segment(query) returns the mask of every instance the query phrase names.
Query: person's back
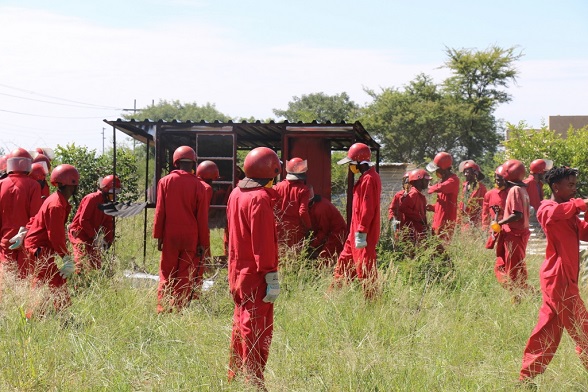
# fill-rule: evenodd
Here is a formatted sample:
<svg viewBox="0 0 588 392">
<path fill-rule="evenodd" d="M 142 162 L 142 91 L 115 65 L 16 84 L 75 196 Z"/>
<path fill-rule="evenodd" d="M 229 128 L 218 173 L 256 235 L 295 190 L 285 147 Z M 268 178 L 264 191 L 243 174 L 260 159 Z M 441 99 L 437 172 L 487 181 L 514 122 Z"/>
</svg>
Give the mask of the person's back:
<svg viewBox="0 0 588 392">
<path fill-rule="evenodd" d="M 278 235 L 281 241 L 285 241 L 288 246 L 292 246 L 298 244 L 304 237 L 311 226 L 310 217 L 308 213 L 309 191 L 303 181 L 299 180 L 289 180 L 285 179 L 273 187 L 279 195 L 278 214 Z"/>
<path fill-rule="evenodd" d="M 319 195 L 315 195 L 311 202 L 310 213 L 312 228 L 314 235 L 312 240 L 310 246 L 318 250 L 318 256 L 322 257 L 331 258 L 341 252 L 346 237 L 347 225 L 343 217 L 339 211 L 329 200 L 324 198 Z"/>
</svg>

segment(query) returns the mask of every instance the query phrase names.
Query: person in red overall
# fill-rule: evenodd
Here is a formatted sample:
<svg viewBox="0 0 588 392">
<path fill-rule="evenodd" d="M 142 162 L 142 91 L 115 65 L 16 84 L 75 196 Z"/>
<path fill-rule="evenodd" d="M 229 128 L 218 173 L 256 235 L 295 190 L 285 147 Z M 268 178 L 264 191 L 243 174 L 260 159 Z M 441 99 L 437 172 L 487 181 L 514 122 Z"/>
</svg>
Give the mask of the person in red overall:
<svg viewBox="0 0 588 392">
<path fill-rule="evenodd" d="M 157 238 L 157 248 L 161 252 L 157 306 L 157 313 L 179 310 L 188 305 L 193 296 L 197 297 L 202 281 L 203 267 L 201 258 L 209 252 L 210 244 L 210 235 L 208 225 L 208 214 L 209 204 L 203 185 L 193 172 L 197 159 L 194 149 L 188 146 L 180 146 L 173 153 L 173 164 L 177 169 L 160 179 L 157 188 L 157 196 L 153 228 L 153 238 Z"/>
<path fill-rule="evenodd" d="M 427 201 L 425 196 L 422 192 L 427 188 L 431 177 L 424 169 L 413 169 L 408 176 L 408 181 L 410 185 L 410 190 L 399 206 L 399 211 L 403 219 L 400 222 L 400 231 L 404 234 L 403 237 L 415 244 L 426 237 L 428 229 L 426 210 Z"/>
<path fill-rule="evenodd" d="M 529 383 L 533 377 L 543 373 L 555 354 L 565 328 L 576 345 L 576 350 L 584 367 L 588 370 L 588 313 L 579 291 L 578 283 L 580 264 L 579 241 L 588 241 L 588 222 L 579 220 L 578 213 L 587 211 L 588 199 L 576 199 L 577 181 L 578 170 L 566 167 L 556 167 L 548 171 L 545 178 L 552 192 L 551 200 L 543 200 L 537 212 L 537 217 L 546 235 L 547 242 L 545 258 L 540 270 L 540 279 L 543 302 L 539 312 L 538 322 L 533 330 L 524 350 L 519 380 Z"/>
<path fill-rule="evenodd" d="M 465 180 L 463 184 L 462 199 L 459 204 L 459 219 L 463 228 L 478 227 L 481 225 L 482 217 L 481 218 L 484 196 L 487 191 L 485 185 L 481 182 L 485 177 L 480 168 L 473 160 L 467 160 L 460 163 L 459 167 L 459 171 L 464 174 Z"/>
<path fill-rule="evenodd" d="M 77 191 L 80 177 L 79 173 L 73 165 L 63 164 L 56 167 L 52 172 L 50 178 L 51 184 L 58 189 L 46 199 L 38 212 L 26 226 L 27 232 L 24 241 L 24 247 L 33 267 L 33 289 L 47 284 L 52 295 L 55 310 L 61 310 L 69 306 L 71 302 L 68 289 L 66 284 L 67 280 L 75 270 L 75 266 L 67 248 L 65 227 L 71 207 L 68 201 Z M 61 257 L 64 265 L 59 269 L 55 261 L 55 257 Z M 28 317 L 32 316 L 33 310 L 26 313 Z M 45 309 L 44 302 L 41 310 Z"/>
<path fill-rule="evenodd" d="M 51 171 L 51 159 L 45 155 L 41 153 L 37 153 L 33 158 L 33 164 L 44 164 L 45 166 L 46 174 Z M 47 183 L 45 175 L 41 178 L 38 178 L 37 180 L 41 186 L 41 195 L 43 199 L 47 198 L 50 193 L 49 184 Z M 40 177 L 40 173 L 35 176 Z"/>
<path fill-rule="evenodd" d="M 349 148 L 347 156 L 338 162 L 338 164 L 349 164 L 349 170 L 354 174 L 362 173 L 360 177 L 354 186 L 353 190 L 352 213 L 350 230 L 342 251 L 338 258 L 334 273 L 334 280 L 330 288 L 340 287 L 344 280 L 350 280 L 357 278 L 362 281 L 365 299 L 373 299 L 377 293 L 377 283 L 376 246 L 379 240 L 380 232 L 380 215 L 381 179 L 375 168 L 370 166 L 371 153 L 370 148 L 364 143 L 355 143 Z"/>
<path fill-rule="evenodd" d="M 102 252 L 110 247 L 114 241 L 114 218 L 104 213 L 99 207 L 102 204 L 110 202 L 114 200 L 114 195 L 121 192 L 121 183 L 118 177 L 112 175 L 108 175 L 101 179 L 99 183 L 99 190 L 83 197 L 71 224 L 70 224 L 68 233 L 69 239 L 73 246 L 74 261 L 76 266 L 76 273 L 94 269 L 101 269 L 102 265 Z"/>
<path fill-rule="evenodd" d="M 304 239 L 311 227 L 310 216 L 308 212 L 309 196 L 309 191 L 306 185 L 306 173 L 308 169 L 307 161 L 297 157 L 295 157 L 286 162 L 286 179 L 273 186 L 279 195 L 278 214 L 278 237 L 280 241 L 290 247 L 300 245 L 301 241 Z"/>
<path fill-rule="evenodd" d="M 230 347 L 229 381 L 233 380 L 237 374 L 243 374 L 249 382 L 264 390 L 264 372 L 268 358 L 273 332 L 274 303 L 280 292 L 278 273 L 278 245 L 274 211 L 274 205 L 277 196 L 272 188 L 273 180 L 281 170 L 280 160 L 274 151 L 265 147 L 258 147 L 249 152 L 244 161 L 245 177 L 230 194 L 227 207 L 227 225 L 229 234 L 228 276 L 230 293 L 235 304 Z"/>
<path fill-rule="evenodd" d="M 26 263 L 25 253 L 22 244 L 25 234 L 25 227 L 29 221 L 39 210 L 42 203 L 40 186 L 28 175 L 31 170 L 32 160 L 30 153 L 22 148 L 18 148 L 11 152 L 7 161 L 7 177 L 0 181 L 0 263 L 2 263 L 2 270 L 6 267 L 14 267 L 20 278 L 25 278 L 29 272 Z"/>
<path fill-rule="evenodd" d="M 529 168 L 530 174 L 523 182 L 527 185 L 526 189 L 528 194 L 531 207 L 533 207 L 534 213 L 538 210 L 540 203 L 544 198 L 543 186 L 545 181 L 545 172 L 553 167 L 553 163 L 551 160 L 537 159 L 532 161 Z"/>
<path fill-rule="evenodd" d="M 217 204 L 212 202 L 214 190 L 213 192 L 212 182 L 215 181 L 219 178 L 219 171 L 218 167 L 214 161 L 206 160 L 197 165 L 196 173 L 197 177 L 201 180 L 206 190 L 206 193 L 210 204 Z"/>
<path fill-rule="evenodd" d="M 309 211 L 311 220 L 312 236 L 310 240 L 311 257 L 321 259 L 321 266 L 328 266 L 332 265 L 343 248 L 346 236 L 347 229 L 347 225 L 343 217 L 337 208 L 328 200 L 315 193 L 314 195 L 313 187 L 309 185 L 310 196 Z"/>
<path fill-rule="evenodd" d="M 37 162 L 32 164 L 31 168 L 31 172 L 28 174 L 31 178 L 39 183 L 41 191 L 40 194 L 42 200 L 46 199 L 49 195 L 49 186 L 47 182 L 46 178 L 49 173 L 47 166 L 45 162 Z"/>
<path fill-rule="evenodd" d="M 496 232 L 489 226 L 493 225 L 496 227 L 498 221 L 503 218 L 508 190 L 503 175 L 503 165 L 497 167 L 494 175 L 495 187 L 485 194 L 482 210 L 482 228 L 486 230 L 490 229 L 489 237 L 485 245 L 486 249 L 495 249 L 495 254 L 500 263 L 495 263 L 495 268 L 494 272 L 496 277 L 500 280 L 503 275 L 503 267 L 502 262 L 505 258 L 504 238 L 500 231 Z"/>
<path fill-rule="evenodd" d="M 405 172 L 402 179 L 402 190 L 395 193 L 392 199 L 388 209 L 388 220 L 390 224 L 392 231 L 396 236 L 399 224 L 403 219 L 399 211 L 399 207 L 401 202 L 403 198 L 407 196 L 411 186 L 408 180 L 409 172 Z"/>
<path fill-rule="evenodd" d="M 435 156 L 434 160 L 427 165 L 428 172 L 435 172 L 440 181 L 433 185 L 429 186 L 428 191 L 429 194 L 437 193 L 437 199 L 435 204 L 426 206 L 428 211 L 434 211 L 432 226 L 432 232 L 445 242 L 449 242 L 453 235 L 457 218 L 458 197 L 460 188 L 460 181 L 456 174 L 451 172 L 451 168 L 453 161 L 452 155 L 446 152 L 440 152 Z"/>
<path fill-rule="evenodd" d="M 512 290 L 516 288 L 532 291 L 532 287 L 527 284 L 528 273 L 525 261 L 526 249 L 530 234 L 529 225 L 529 198 L 523 182 L 526 170 L 522 162 L 512 159 L 503 163 L 503 176 L 506 182 L 508 191 L 503 216 L 495 224 L 493 230 L 501 232 L 503 250 L 497 250 L 497 256 L 495 270 L 497 279 L 504 287 Z M 517 303 L 519 297 L 517 293 L 514 299 Z"/>
</svg>

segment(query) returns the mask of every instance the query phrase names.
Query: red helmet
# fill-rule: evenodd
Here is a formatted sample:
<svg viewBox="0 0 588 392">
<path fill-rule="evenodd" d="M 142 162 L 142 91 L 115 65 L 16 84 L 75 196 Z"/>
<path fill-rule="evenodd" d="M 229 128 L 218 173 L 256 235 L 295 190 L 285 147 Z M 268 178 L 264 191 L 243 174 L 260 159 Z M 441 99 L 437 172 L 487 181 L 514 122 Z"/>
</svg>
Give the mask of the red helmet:
<svg viewBox="0 0 588 392">
<path fill-rule="evenodd" d="M 526 174 L 526 170 L 524 165 L 521 161 L 514 159 L 506 161 L 503 165 L 503 176 L 506 181 L 515 182 L 522 182 Z"/>
<path fill-rule="evenodd" d="M 530 165 L 530 172 L 534 174 L 540 174 L 545 172 L 553 167 L 553 161 L 549 160 L 541 159 L 537 159 L 533 161 L 532 161 Z"/>
<path fill-rule="evenodd" d="M 120 179 L 116 176 L 112 175 L 108 175 L 106 176 L 100 180 L 99 186 L 101 191 L 103 192 L 110 193 L 120 193 L 121 185 Z"/>
<path fill-rule="evenodd" d="M 422 179 L 431 180 L 431 176 L 428 174 L 426 170 L 422 169 L 413 169 L 408 175 L 408 181 L 410 182 Z"/>
<path fill-rule="evenodd" d="M 453 160 L 452 156 L 446 152 L 439 152 L 434 158 L 432 163 L 431 161 L 427 166 L 427 171 L 433 172 L 439 169 L 448 169 L 452 166 Z"/>
<path fill-rule="evenodd" d="M 42 148 L 38 147 L 34 150 L 37 154 L 46 156 L 49 160 L 53 160 L 55 155 L 53 150 L 50 148 L 46 148 L 48 147 Z"/>
<path fill-rule="evenodd" d="M 32 164 L 32 167 L 29 176 L 38 181 L 47 179 L 46 178 L 46 174 L 47 175 L 49 171 L 45 162 L 37 162 Z"/>
<path fill-rule="evenodd" d="M 16 172 L 24 172 L 28 173 L 31 171 L 32 159 L 30 153 L 26 150 L 22 148 L 17 148 L 8 155 L 7 162 L 7 173 Z"/>
<path fill-rule="evenodd" d="M 466 169 L 470 168 L 479 173 L 481 172 L 481 170 L 478 164 L 474 163 L 476 162 L 472 160 L 468 160 L 461 162 L 459 166 L 459 172 L 463 173 Z"/>
<path fill-rule="evenodd" d="M 503 177 L 504 177 L 504 165 L 500 165 L 496 168 L 495 173 L 495 174 L 500 176 Z"/>
<path fill-rule="evenodd" d="M 358 164 L 365 161 L 370 161 L 371 157 L 371 152 L 370 147 L 363 143 L 354 143 L 349 149 L 346 157 L 337 162 L 339 164 L 353 163 Z"/>
<path fill-rule="evenodd" d="M 79 180 L 80 176 L 78 170 L 73 166 L 69 164 L 61 164 L 54 168 L 52 172 L 51 171 L 50 181 L 53 186 L 64 185 L 79 185 Z"/>
<path fill-rule="evenodd" d="M 42 154 L 36 154 L 36 155 L 33 159 L 33 163 L 41 162 L 45 162 L 46 165 L 49 170 L 51 167 L 50 161 L 51 161 L 46 155 Z"/>
<path fill-rule="evenodd" d="M 213 181 L 219 179 L 219 171 L 218 167 L 215 162 L 209 160 L 205 160 L 200 163 L 197 167 L 196 172 L 197 176 L 204 180 L 211 180 Z"/>
<path fill-rule="evenodd" d="M 298 157 L 295 157 L 290 160 L 286 162 L 286 171 L 287 173 L 296 174 L 301 174 L 307 172 L 308 169 L 307 160 L 304 160 Z"/>
<path fill-rule="evenodd" d="M 244 161 L 243 169 L 247 177 L 253 179 L 273 179 L 281 170 L 281 163 L 276 153 L 268 147 L 257 147 L 250 151 L 247 155 Z"/>
<path fill-rule="evenodd" d="M 178 167 L 178 162 L 181 160 L 187 160 L 191 161 L 195 163 L 197 162 L 197 157 L 196 153 L 193 148 L 192 148 L 188 146 L 180 146 L 174 151 L 173 158 L 173 165 L 177 167 Z"/>
</svg>

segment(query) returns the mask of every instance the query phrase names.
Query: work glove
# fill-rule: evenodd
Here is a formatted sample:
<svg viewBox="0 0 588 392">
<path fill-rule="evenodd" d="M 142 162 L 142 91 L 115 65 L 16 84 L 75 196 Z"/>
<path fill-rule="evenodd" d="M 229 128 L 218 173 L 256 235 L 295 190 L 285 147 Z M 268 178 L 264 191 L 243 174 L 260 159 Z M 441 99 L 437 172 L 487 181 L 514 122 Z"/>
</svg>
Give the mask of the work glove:
<svg viewBox="0 0 588 392">
<path fill-rule="evenodd" d="M 75 265 L 71 256 L 67 255 L 66 255 L 62 258 L 63 262 L 63 266 L 59 269 L 59 274 L 63 279 L 67 279 L 68 278 L 74 273 L 75 269 Z"/>
<path fill-rule="evenodd" d="M 355 232 L 355 245 L 356 249 L 361 249 L 367 247 L 367 233 L 357 232 Z"/>
<path fill-rule="evenodd" d="M 268 303 L 274 303 L 280 293 L 280 287 L 279 283 L 278 272 L 270 272 L 265 275 L 265 280 L 267 284 L 266 294 L 262 301 Z"/>
<path fill-rule="evenodd" d="M 9 240 L 9 241 L 12 245 L 9 246 L 9 249 L 12 250 L 20 248 L 22 245 L 25 237 L 28 231 L 25 227 L 20 227 L 18 233 Z"/>
</svg>

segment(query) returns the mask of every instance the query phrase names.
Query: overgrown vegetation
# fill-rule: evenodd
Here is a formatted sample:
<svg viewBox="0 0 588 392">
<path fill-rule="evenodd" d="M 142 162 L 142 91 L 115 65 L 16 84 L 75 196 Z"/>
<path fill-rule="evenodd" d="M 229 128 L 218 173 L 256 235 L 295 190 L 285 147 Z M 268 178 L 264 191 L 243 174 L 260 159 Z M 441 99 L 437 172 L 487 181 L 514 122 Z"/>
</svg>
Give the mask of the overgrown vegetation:
<svg viewBox="0 0 588 392">
<path fill-rule="evenodd" d="M 338 291 L 328 292 L 332 271 L 328 269 L 318 270 L 301 254 L 284 252 L 281 261 L 283 291 L 275 306 L 275 332 L 266 374 L 269 391 L 380 391 L 431 390 L 440 391 L 515 390 L 523 347 L 537 319 L 540 297 L 527 297 L 518 305 L 512 305 L 510 295 L 495 282 L 493 271 L 494 255 L 483 248 L 484 237 L 475 232 L 459 233 L 447 251 L 453 263 L 451 280 L 408 279 L 403 264 L 417 264 L 428 257 L 428 247 L 415 249 L 415 256 L 410 258 L 381 249 L 378 254 L 382 293 L 378 300 L 366 304 L 360 285 L 355 283 Z M 0 312 L 0 350 L 5 353 L 0 361 L 0 390 L 47 391 L 111 391 L 245 391 L 250 390 L 240 379 L 229 385 L 226 380 L 229 342 L 233 307 L 226 281 L 226 270 L 220 270 L 213 287 L 181 314 L 155 315 L 156 287 L 148 282 L 124 278 L 123 271 L 137 265 L 154 275 L 157 270 L 159 255 L 149 235 L 146 262 L 142 259 L 143 224 L 141 216 L 117 220 L 117 240 L 110 264 L 115 274 L 96 273 L 85 287 L 68 285 L 73 292 L 73 306 L 65 313 L 25 322 L 22 311 L 33 298 L 28 286 L 5 276 Z M 585 390 L 588 376 L 575 355 L 573 343 L 565 338 L 545 375 L 538 378 L 539 389 L 547 391 Z M 537 288 L 540 257 L 531 255 L 528 260 L 531 283 Z M 222 231 L 213 232 L 214 256 L 222 253 Z"/>
</svg>

